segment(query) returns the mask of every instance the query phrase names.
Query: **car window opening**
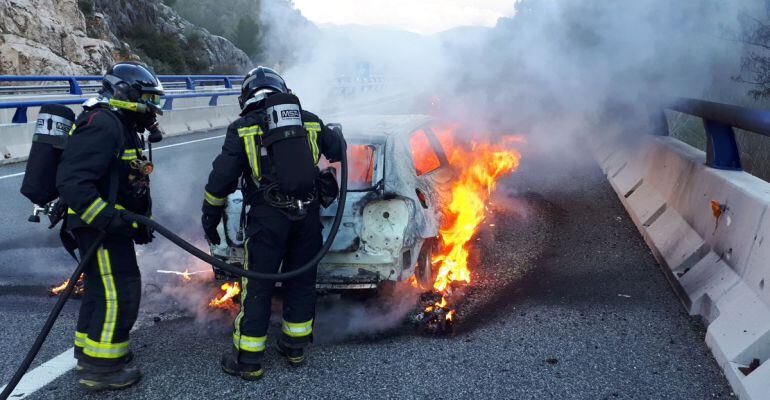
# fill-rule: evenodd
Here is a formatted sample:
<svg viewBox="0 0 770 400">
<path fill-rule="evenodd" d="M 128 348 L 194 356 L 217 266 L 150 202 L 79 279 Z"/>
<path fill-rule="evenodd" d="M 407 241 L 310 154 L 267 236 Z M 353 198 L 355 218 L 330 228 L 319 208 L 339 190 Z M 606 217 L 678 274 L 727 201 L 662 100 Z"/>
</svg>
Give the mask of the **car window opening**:
<svg viewBox="0 0 770 400">
<path fill-rule="evenodd" d="M 347 151 L 349 167 L 348 176 L 348 190 L 353 191 L 358 191 L 369 190 L 373 188 L 373 184 L 376 146 L 372 145 L 349 145 Z M 335 168 L 337 172 L 337 180 L 340 180 L 340 163 L 330 163 L 323 157 L 319 162 L 318 166 L 322 169 L 330 166 Z"/>
<path fill-rule="evenodd" d="M 439 168 L 441 164 L 439 157 L 433 148 L 424 130 L 421 129 L 414 132 L 410 138 L 410 148 L 412 155 L 413 163 L 416 175 L 419 176 L 429 173 Z"/>
</svg>

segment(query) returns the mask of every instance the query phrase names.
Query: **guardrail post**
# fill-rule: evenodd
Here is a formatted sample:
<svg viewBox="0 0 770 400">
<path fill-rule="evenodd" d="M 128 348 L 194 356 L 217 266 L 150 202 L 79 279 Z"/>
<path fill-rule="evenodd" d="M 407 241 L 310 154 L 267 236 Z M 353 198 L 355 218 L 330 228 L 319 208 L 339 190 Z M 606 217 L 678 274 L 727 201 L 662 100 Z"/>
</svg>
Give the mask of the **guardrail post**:
<svg viewBox="0 0 770 400">
<path fill-rule="evenodd" d="M 166 98 L 163 105 L 162 110 L 172 110 L 173 106 L 173 98 Z"/>
<path fill-rule="evenodd" d="M 69 93 L 75 95 L 82 95 L 82 91 L 76 79 L 74 78 L 70 78 L 68 79 L 69 87 Z"/>
<path fill-rule="evenodd" d="M 28 122 L 27 115 L 27 107 L 17 107 L 12 118 L 12 123 L 17 123 L 21 124 L 26 123 Z"/>
<path fill-rule="evenodd" d="M 210 100 L 208 105 L 214 107 L 212 106 L 217 106 L 218 99 L 219 95 L 215 95 L 217 94 L 213 95 L 212 96 Z"/>
<path fill-rule="evenodd" d="M 232 82 L 230 78 L 228 77 L 224 77 L 224 87 L 227 88 L 232 88 Z"/>
<path fill-rule="evenodd" d="M 736 140 L 734 131 L 732 126 L 704 119 L 704 125 L 707 135 L 707 165 L 716 169 L 729 170 L 742 170 L 740 155 Z"/>
<path fill-rule="evenodd" d="M 185 79 L 186 85 L 186 89 L 191 90 L 195 90 L 195 84 L 192 78 L 190 77 L 186 77 Z"/>
</svg>

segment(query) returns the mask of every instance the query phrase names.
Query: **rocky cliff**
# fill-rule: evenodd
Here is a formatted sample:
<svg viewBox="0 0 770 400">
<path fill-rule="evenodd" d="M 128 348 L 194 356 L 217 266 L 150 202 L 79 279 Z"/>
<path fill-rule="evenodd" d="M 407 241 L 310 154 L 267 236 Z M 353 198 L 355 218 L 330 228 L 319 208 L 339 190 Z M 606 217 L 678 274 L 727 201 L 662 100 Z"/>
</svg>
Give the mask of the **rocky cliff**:
<svg viewBox="0 0 770 400">
<path fill-rule="evenodd" d="M 0 74 L 100 74 L 117 59 L 140 59 L 154 66 L 159 73 L 242 73 L 250 67 L 249 57 L 225 38 L 211 34 L 185 20 L 170 8 L 155 0 L 0 0 Z"/>
<path fill-rule="evenodd" d="M 131 51 L 135 52 L 161 72 L 167 73 L 176 72 L 181 68 L 189 72 L 206 73 L 243 73 L 249 69 L 251 63 L 247 55 L 225 38 L 211 34 L 206 30 L 192 24 L 178 15 L 174 10 L 157 0 L 95 0 L 95 10 L 104 14 L 113 34 L 127 44 Z"/>
<path fill-rule="evenodd" d="M 85 17 L 78 8 L 76 0 L 0 0 L 0 74 L 74 74 L 97 73 L 114 61 L 113 44 L 106 40 L 89 37 Z"/>
</svg>

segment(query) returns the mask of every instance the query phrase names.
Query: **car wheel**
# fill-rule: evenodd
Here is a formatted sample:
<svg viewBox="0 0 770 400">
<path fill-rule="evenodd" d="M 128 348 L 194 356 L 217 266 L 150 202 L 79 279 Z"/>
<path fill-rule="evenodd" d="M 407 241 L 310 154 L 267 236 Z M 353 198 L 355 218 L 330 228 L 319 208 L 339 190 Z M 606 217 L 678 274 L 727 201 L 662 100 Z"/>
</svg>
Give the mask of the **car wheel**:
<svg viewBox="0 0 770 400">
<path fill-rule="evenodd" d="M 435 243 L 431 238 L 424 241 L 419 254 L 415 271 L 415 274 L 419 283 L 424 287 L 430 287 L 433 283 L 434 272 L 433 270 L 431 261 L 434 255 Z"/>
</svg>

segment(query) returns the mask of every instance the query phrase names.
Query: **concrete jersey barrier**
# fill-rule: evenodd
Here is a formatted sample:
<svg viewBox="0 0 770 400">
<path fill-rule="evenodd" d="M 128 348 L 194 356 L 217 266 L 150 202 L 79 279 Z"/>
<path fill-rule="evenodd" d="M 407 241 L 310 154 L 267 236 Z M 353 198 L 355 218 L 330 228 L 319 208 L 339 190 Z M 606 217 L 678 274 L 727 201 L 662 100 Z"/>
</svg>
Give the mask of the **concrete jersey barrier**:
<svg viewBox="0 0 770 400">
<path fill-rule="evenodd" d="M 189 133 L 214 129 L 224 128 L 238 116 L 240 109 L 237 104 L 226 103 L 215 106 L 206 106 L 171 110 L 165 111 L 163 116 L 159 117 L 160 124 L 167 136 L 175 136 Z M 35 122 L 33 117 L 32 122 L 25 124 L 0 124 L 0 164 L 12 163 L 25 161 L 30 151 Z M 81 112 L 80 106 L 70 106 L 77 113 Z"/>
<path fill-rule="evenodd" d="M 674 138 L 646 136 L 631 144 L 628 137 L 598 144 L 594 150 L 594 155 L 690 314 L 702 316 L 707 326 L 706 342 L 735 391 L 743 399 L 770 399 L 770 334 L 770 184 L 743 171 L 726 171 L 706 167 L 706 154 Z"/>
</svg>

